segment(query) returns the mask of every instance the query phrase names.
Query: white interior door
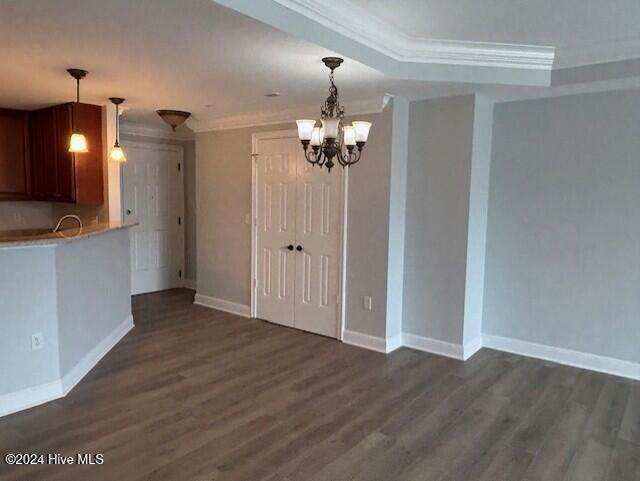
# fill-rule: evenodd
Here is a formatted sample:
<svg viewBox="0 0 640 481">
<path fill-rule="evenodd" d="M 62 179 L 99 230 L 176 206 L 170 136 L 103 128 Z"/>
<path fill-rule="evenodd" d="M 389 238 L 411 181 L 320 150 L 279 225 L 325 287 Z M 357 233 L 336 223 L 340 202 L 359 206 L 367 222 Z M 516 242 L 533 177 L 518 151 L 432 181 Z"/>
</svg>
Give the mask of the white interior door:
<svg viewBox="0 0 640 481">
<path fill-rule="evenodd" d="M 182 282 L 182 272 L 184 268 L 183 178 L 182 169 L 183 156 L 182 147 L 140 143 L 122 143 L 127 157 L 127 162 L 122 166 L 123 218 L 126 223 L 138 223 L 132 228 L 131 241 L 132 294 L 157 291 L 180 286 Z"/>
<path fill-rule="evenodd" d="M 287 326 L 294 327 L 294 299 L 295 289 L 294 284 L 296 253 L 295 248 L 296 164 L 295 139 L 286 138 L 260 140 L 257 170 L 257 275 L 256 298 L 259 318 Z"/>
<path fill-rule="evenodd" d="M 256 197 L 254 207 L 256 216 L 254 259 L 255 270 L 254 297 L 256 317 L 331 337 L 338 337 L 339 307 L 340 238 L 342 221 L 341 200 L 342 172 L 337 168 L 331 173 L 307 164 L 296 136 L 271 138 L 267 133 L 265 138 L 259 138 L 256 146 L 257 154 L 254 192 Z"/>
<path fill-rule="evenodd" d="M 326 168 L 313 167 L 300 153 L 297 158 L 296 247 L 301 247 L 296 259 L 296 277 L 295 324 L 297 328 L 332 337 L 338 337 L 338 316 L 340 253 L 340 232 L 342 216 L 341 203 L 342 167 L 336 166 L 329 173 Z M 296 146 L 298 151 L 303 152 L 298 142 Z"/>
</svg>

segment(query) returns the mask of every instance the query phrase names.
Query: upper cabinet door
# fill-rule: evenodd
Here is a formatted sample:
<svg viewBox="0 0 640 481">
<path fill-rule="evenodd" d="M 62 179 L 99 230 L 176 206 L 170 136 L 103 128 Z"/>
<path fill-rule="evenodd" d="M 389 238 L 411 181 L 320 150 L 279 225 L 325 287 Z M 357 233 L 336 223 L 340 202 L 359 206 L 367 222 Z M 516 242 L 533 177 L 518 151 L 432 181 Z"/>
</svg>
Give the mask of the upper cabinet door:
<svg viewBox="0 0 640 481">
<path fill-rule="evenodd" d="M 55 150 L 57 181 L 57 187 L 54 196 L 58 200 L 71 202 L 75 201 L 75 184 L 74 161 L 74 155 L 68 151 L 70 138 L 72 134 L 73 126 L 73 114 L 70 104 L 55 107 L 54 113 L 55 117 L 55 129 L 56 133 Z"/>
<path fill-rule="evenodd" d="M 51 201 L 56 200 L 60 197 L 57 193 L 58 180 L 56 154 L 56 118 L 54 109 L 44 109 L 30 114 L 31 120 L 30 129 L 31 151 L 31 165 L 33 185 L 33 198 L 36 200 L 46 200 Z"/>
<path fill-rule="evenodd" d="M 29 146 L 28 137 L 28 117 L 26 112 L 0 109 L 0 200 L 24 200 L 30 198 Z"/>
<path fill-rule="evenodd" d="M 30 113 L 31 123 L 32 176 L 34 187 L 33 199 L 96 205 L 103 203 L 103 169 L 105 154 L 102 143 L 102 110 L 100 106 L 78 103 L 70 103 L 44 109 Z M 68 151 L 70 137 L 74 128 L 87 137 L 89 152 L 73 154 Z"/>
</svg>

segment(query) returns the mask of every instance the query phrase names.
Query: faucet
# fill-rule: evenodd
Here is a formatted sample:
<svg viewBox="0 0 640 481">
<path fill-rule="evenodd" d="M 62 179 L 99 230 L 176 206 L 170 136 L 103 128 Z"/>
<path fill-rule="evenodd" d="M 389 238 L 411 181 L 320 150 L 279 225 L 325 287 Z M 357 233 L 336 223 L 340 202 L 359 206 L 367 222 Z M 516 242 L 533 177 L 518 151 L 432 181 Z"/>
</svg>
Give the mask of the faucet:
<svg viewBox="0 0 640 481">
<path fill-rule="evenodd" d="M 80 230 L 82 229 L 83 225 L 81 219 L 76 215 L 71 214 L 69 215 L 65 215 L 60 218 L 56 226 L 53 230 L 54 233 L 59 231 L 60 227 L 64 220 L 71 218 L 77 221 Z"/>
</svg>

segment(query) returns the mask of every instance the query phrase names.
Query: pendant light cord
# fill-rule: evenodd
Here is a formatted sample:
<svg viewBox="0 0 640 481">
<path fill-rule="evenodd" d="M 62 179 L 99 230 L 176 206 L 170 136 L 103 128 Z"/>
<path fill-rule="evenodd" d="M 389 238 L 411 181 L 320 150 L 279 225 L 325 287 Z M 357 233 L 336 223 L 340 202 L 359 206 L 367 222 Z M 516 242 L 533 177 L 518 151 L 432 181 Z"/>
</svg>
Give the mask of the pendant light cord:
<svg viewBox="0 0 640 481">
<path fill-rule="evenodd" d="M 77 101 L 75 102 L 79 103 L 79 99 L 80 85 L 80 79 L 76 79 L 77 85 Z"/>
<path fill-rule="evenodd" d="M 119 145 L 119 104 L 116 104 L 116 145 Z"/>
</svg>

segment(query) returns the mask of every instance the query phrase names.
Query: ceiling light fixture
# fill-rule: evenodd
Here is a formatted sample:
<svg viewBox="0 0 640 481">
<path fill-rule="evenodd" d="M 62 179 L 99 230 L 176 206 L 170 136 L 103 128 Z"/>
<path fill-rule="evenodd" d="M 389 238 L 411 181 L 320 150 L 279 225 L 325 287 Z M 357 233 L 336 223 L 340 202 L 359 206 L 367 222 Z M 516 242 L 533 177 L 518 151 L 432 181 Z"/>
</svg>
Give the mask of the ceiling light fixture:
<svg viewBox="0 0 640 481">
<path fill-rule="evenodd" d="M 125 155 L 119 143 L 119 105 L 125 101 L 125 98 L 111 97 L 109 99 L 116 107 L 116 123 L 115 142 L 110 152 L 110 159 L 115 162 L 123 163 L 127 160 Z"/>
<path fill-rule="evenodd" d="M 350 125 L 342 125 L 342 120 L 344 116 L 344 109 L 340 104 L 338 98 L 338 91 L 334 81 L 334 71 L 343 62 L 343 58 L 333 57 L 326 57 L 321 60 L 330 70 L 330 94 L 321 109 L 321 127 L 315 127 L 316 120 L 305 119 L 297 120 L 298 134 L 304 150 L 306 160 L 313 165 L 326 166 L 329 171 L 336 164 L 332 161 L 335 157 L 341 166 L 351 166 L 359 161 L 364 147 L 368 138 L 371 122 L 355 121 Z M 311 150 L 307 149 L 311 145 Z"/>
<path fill-rule="evenodd" d="M 190 112 L 175 110 L 156 110 L 157 114 L 161 117 L 164 122 L 171 126 L 173 131 L 175 132 L 176 128 L 181 125 L 191 116 Z"/>
<path fill-rule="evenodd" d="M 88 146 L 86 138 L 82 133 L 77 130 L 75 122 L 75 114 L 72 120 L 72 134 L 70 138 L 68 151 L 74 153 L 84 153 L 88 152 Z M 88 71 L 75 68 L 71 68 L 66 71 L 76 80 L 76 103 L 80 103 L 80 80 L 84 79 L 88 73 Z"/>
</svg>

